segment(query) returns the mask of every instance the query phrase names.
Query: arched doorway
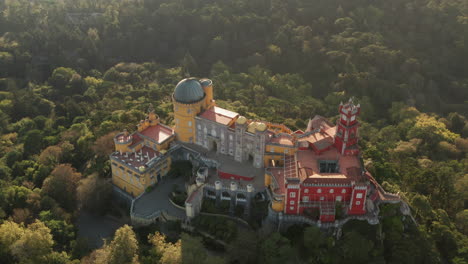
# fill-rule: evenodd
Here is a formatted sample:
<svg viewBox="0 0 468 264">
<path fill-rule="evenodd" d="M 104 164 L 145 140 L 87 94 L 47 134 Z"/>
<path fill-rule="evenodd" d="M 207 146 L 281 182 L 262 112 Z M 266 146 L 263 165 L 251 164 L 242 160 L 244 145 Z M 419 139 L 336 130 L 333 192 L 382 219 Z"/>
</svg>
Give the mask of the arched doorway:
<svg viewBox="0 0 468 264">
<path fill-rule="evenodd" d="M 213 141 L 212 146 L 213 146 L 212 149 L 213 151 L 217 152 L 218 148 L 217 143 L 216 141 Z"/>
</svg>

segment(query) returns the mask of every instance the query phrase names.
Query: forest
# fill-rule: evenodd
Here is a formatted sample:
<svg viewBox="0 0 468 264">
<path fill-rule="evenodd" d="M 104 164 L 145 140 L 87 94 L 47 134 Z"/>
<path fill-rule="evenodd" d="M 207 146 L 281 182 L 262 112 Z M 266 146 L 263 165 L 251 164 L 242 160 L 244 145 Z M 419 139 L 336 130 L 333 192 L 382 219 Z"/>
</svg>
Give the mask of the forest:
<svg viewBox="0 0 468 264">
<path fill-rule="evenodd" d="M 2 263 L 348 263 L 468 263 L 468 62 L 468 5 L 466 0 L 95 0 L 2 0 L 0 4 L 0 259 Z M 356 221 L 345 226 L 340 239 L 315 227 L 293 226 L 285 233 L 258 234 L 253 232 L 237 232 L 225 248 L 220 250 L 201 238 L 176 230 L 177 235 L 165 237 L 157 228 L 137 229 L 124 225 L 102 247 L 94 248 L 78 235 L 77 220 L 82 212 L 98 215 L 123 215 L 111 196 L 109 155 L 113 150 L 113 134 L 124 129 L 133 131 L 151 102 L 164 124 L 173 123 L 171 94 L 178 81 L 189 76 L 212 78 L 217 104 L 251 118 L 284 123 L 292 129 L 305 129 L 308 119 L 317 114 L 337 120 L 339 103 L 353 97 L 361 106 L 359 141 L 365 166 L 387 191 L 397 193 L 410 205 L 417 224 L 405 219 L 391 206 L 381 207 L 382 221 L 376 227 Z"/>
</svg>

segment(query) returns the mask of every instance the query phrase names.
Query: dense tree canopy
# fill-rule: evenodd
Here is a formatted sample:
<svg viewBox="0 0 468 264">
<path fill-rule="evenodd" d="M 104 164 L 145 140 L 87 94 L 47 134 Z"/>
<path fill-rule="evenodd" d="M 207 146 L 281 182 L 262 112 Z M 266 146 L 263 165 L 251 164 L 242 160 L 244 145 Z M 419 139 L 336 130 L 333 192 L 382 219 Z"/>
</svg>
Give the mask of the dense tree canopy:
<svg viewBox="0 0 468 264">
<path fill-rule="evenodd" d="M 402 0 L 386 1 L 364 0 L 238 0 L 234 1 L 194 0 L 81 0 L 49 1 L 7 0 L 0 3 L 0 259 L 15 263 L 65 263 L 83 257 L 74 223 L 80 209 L 103 214 L 115 207 L 110 198 L 110 163 L 107 155 L 113 151 L 112 138 L 116 131 L 133 130 L 151 102 L 162 122 L 171 125 L 173 120 L 171 94 L 178 81 L 188 75 L 213 79 L 217 104 L 251 118 L 284 123 L 293 130 L 305 129 L 308 119 L 317 114 L 336 119 L 338 103 L 353 97 L 361 106 L 360 145 L 365 166 L 387 191 L 398 192 L 410 205 L 418 227 L 391 206 L 381 208 L 382 221 L 377 228 L 343 228 L 343 234 L 332 236 L 312 227 L 291 229 L 285 234 L 258 236 L 237 233 L 225 250 L 226 258 L 217 259 L 201 249 L 209 244 L 186 234 L 171 242 L 157 232 L 147 244 L 146 237 L 136 237 L 128 226 L 121 230 L 109 244 L 84 258 L 85 263 L 105 263 L 119 259 L 152 263 L 180 263 L 186 256 L 190 261 L 223 262 L 282 262 L 338 263 L 342 262 L 411 263 L 466 263 L 468 248 L 467 228 L 468 184 L 468 63 L 468 7 L 463 0 Z M 128 256 L 119 255 L 122 244 L 131 249 Z M 189 252 L 184 255 L 184 242 Z"/>
</svg>

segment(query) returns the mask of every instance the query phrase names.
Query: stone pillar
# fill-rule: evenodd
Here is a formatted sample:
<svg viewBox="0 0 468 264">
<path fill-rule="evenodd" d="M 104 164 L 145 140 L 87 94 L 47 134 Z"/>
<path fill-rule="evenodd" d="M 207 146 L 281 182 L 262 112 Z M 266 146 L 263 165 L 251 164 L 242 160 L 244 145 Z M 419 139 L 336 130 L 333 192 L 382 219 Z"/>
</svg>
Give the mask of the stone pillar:
<svg viewBox="0 0 468 264">
<path fill-rule="evenodd" d="M 247 187 L 246 204 L 244 210 L 244 215 L 249 216 L 250 214 L 250 210 L 252 199 L 254 195 L 254 188 L 252 184 L 248 184 Z"/>
<path fill-rule="evenodd" d="M 219 181 L 215 181 L 215 186 L 216 198 L 215 202 L 217 207 L 220 205 L 222 192 L 222 183 Z"/>
<path fill-rule="evenodd" d="M 233 215 L 235 214 L 235 210 L 237 194 L 237 187 L 238 187 L 236 182 L 231 182 L 230 185 L 230 193 L 231 197 L 230 204 L 230 214 Z"/>
</svg>

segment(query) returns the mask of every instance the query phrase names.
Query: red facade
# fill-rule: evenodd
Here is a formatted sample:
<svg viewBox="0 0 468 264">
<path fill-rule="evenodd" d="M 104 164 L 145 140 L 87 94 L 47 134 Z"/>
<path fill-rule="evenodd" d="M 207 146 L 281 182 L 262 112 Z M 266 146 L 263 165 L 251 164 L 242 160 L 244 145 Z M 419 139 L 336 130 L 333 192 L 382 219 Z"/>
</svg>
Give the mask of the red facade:
<svg viewBox="0 0 468 264">
<path fill-rule="evenodd" d="M 351 101 L 344 105 L 340 104 L 339 110 L 340 118 L 337 124 L 334 144 L 338 151 L 343 155 L 357 155 L 359 152 L 357 147 L 358 137 L 358 125 L 357 117 L 360 112 L 360 105 L 355 106 Z"/>
<path fill-rule="evenodd" d="M 307 131 L 299 138 L 298 149 L 297 153 L 286 158 L 289 168 L 295 168 L 296 173 L 287 175 L 285 181 L 285 196 L 284 213 L 287 214 L 308 216 L 324 222 L 335 222 L 336 208 L 340 208 L 349 215 L 360 215 L 366 213 L 366 198 L 369 187 L 369 183 L 365 179 L 359 156 L 359 150 L 357 146 L 358 140 L 358 130 L 359 124 L 356 118 L 360 112 L 360 105 L 355 106 L 351 100 L 345 104 L 339 106 L 340 118 L 335 127 L 319 116 L 310 121 Z M 337 202 L 342 205 L 337 207 Z"/>
</svg>

